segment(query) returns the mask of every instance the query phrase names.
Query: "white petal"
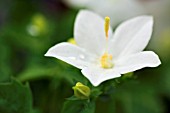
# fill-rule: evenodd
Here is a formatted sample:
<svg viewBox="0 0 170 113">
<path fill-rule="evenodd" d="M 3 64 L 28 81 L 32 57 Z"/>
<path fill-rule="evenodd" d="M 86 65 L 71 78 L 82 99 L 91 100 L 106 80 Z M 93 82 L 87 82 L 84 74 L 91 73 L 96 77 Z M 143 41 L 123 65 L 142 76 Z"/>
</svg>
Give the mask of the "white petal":
<svg viewBox="0 0 170 113">
<path fill-rule="evenodd" d="M 115 70 L 121 73 L 121 74 L 125 74 L 126 73 L 135 71 L 141 69 L 145 67 L 156 67 L 160 65 L 161 63 L 159 58 L 158 55 L 157 56 L 154 52 L 150 51 L 146 51 L 142 52 L 132 55 L 126 57 L 119 60 L 115 62 Z"/>
<path fill-rule="evenodd" d="M 85 68 L 85 67 L 93 65 L 92 63 L 96 60 L 95 56 L 88 52 L 83 49 L 82 49 L 75 45 L 67 43 L 61 43 L 56 45 L 52 47 L 51 47 L 45 55 L 46 56 L 54 57 L 66 62 L 67 63 L 72 65 L 80 69 Z"/>
<path fill-rule="evenodd" d="M 95 66 L 97 67 L 88 67 L 83 69 L 82 72 L 85 77 L 95 86 L 97 86 L 101 83 L 107 80 L 111 79 L 122 76 L 114 70 L 112 69 L 105 69 Z"/>
<path fill-rule="evenodd" d="M 74 31 L 74 37 L 77 43 L 80 47 L 84 48 L 89 51 L 96 54 L 101 55 L 103 51 L 105 48 L 105 43 L 106 39 L 105 36 L 104 23 L 104 19 L 103 19 L 98 15 L 92 12 L 85 10 L 81 10 L 78 14 L 78 15 L 75 22 Z M 111 27 L 108 35 L 112 37 Z"/>
<path fill-rule="evenodd" d="M 116 29 L 115 34 L 112 41 L 111 40 L 110 46 L 110 50 L 114 56 L 118 57 L 118 56 L 120 57 L 125 55 L 129 55 L 134 53 L 141 52 L 147 45 L 151 37 L 153 26 L 153 18 L 150 16 L 141 16 L 129 20 L 123 23 Z"/>
</svg>

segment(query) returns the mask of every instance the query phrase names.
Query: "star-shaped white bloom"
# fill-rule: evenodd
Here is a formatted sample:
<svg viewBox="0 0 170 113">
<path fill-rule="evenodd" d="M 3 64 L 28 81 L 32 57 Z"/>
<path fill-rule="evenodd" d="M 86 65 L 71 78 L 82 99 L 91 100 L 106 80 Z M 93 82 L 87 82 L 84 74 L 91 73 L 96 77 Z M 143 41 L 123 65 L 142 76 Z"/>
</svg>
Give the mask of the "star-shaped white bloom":
<svg viewBox="0 0 170 113">
<path fill-rule="evenodd" d="M 154 52 L 150 51 L 142 51 L 147 45 L 150 39 L 152 32 L 153 22 L 153 18 L 150 16 L 140 16 L 129 20 L 123 23 L 116 29 L 113 34 L 109 25 L 109 17 L 105 17 L 105 22 L 101 17 L 94 13 L 86 10 L 81 10 L 78 14 L 75 22 L 74 31 L 74 35 L 77 45 L 72 44 L 64 42 L 56 45 L 49 49 L 45 56 L 55 57 L 72 65 L 80 69 L 84 76 L 95 86 L 97 86 L 104 81 L 118 77 L 125 73 L 132 72 L 145 67 L 156 67 L 161 64 L 158 56 Z"/>
</svg>

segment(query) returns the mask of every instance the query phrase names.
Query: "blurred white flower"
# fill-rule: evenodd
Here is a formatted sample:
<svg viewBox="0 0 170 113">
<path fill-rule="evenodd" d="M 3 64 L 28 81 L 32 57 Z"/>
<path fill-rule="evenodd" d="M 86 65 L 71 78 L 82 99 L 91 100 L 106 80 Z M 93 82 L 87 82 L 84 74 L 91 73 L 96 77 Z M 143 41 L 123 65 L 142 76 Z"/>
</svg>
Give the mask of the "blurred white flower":
<svg viewBox="0 0 170 113">
<path fill-rule="evenodd" d="M 75 7 L 79 8 L 84 7 L 85 7 L 87 3 L 88 5 L 91 0 L 62 0 L 65 2 L 69 5 Z"/>
<path fill-rule="evenodd" d="M 149 13 L 155 16 L 156 17 L 163 17 L 168 14 L 169 14 L 168 11 L 169 13 L 170 0 L 137 0 L 139 3 L 147 13 Z"/>
<path fill-rule="evenodd" d="M 166 9 L 169 8 L 170 0 L 63 0 L 68 6 L 78 8 L 86 8 L 92 10 L 97 13 L 104 17 L 107 16 L 111 17 L 112 18 L 111 23 L 112 27 L 113 27 L 123 21 L 133 17 L 145 14 L 151 14 L 157 17 L 160 16 L 165 16 L 165 13 L 168 14 L 170 13 L 166 13 L 166 11 L 170 11 Z"/>
<path fill-rule="evenodd" d="M 111 21 L 111 25 L 115 27 L 115 25 L 116 25 L 121 22 L 135 16 L 140 15 L 143 13 L 144 13 L 144 11 L 140 5 L 136 1 L 132 0 L 64 0 L 66 4 L 67 4 L 73 7 L 82 8 L 84 7 L 85 8 L 92 10 L 97 13 L 104 17 L 106 16 L 110 16 L 109 17 L 114 19 L 112 20 Z"/>
<path fill-rule="evenodd" d="M 121 74 L 132 72 L 145 67 L 155 67 L 161 64 L 158 56 L 154 52 L 150 51 L 142 51 L 147 45 L 150 39 L 152 32 L 153 22 L 153 18 L 150 16 L 140 16 L 129 20 L 123 23 L 116 29 L 114 34 L 113 34 L 109 25 L 110 21 L 110 17 L 106 17 L 104 21 L 101 17 L 94 13 L 86 10 L 83 10 L 78 13 L 75 23 L 74 34 L 77 46 L 72 44 L 64 42 L 56 45 L 49 49 L 45 56 L 55 57 L 68 63 L 80 69 L 83 74 L 94 86 L 98 86 L 101 82 L 117 77 L 121 76 Z"/>
</svg>

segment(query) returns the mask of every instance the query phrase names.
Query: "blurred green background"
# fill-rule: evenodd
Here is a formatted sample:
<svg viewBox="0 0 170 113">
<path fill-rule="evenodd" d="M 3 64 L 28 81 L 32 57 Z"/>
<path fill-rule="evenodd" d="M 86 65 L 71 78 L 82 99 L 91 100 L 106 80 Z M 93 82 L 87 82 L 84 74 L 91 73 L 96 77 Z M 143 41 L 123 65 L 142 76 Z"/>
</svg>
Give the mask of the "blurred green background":
<svg viewBox="0 0 170 113">
<path fill-rule="evenodd" d="M 75 17 L 80 8 L 74 7 L 67 4 L 67 3 L 60 0 L 1 0 L 0 3 L 0 75 L 0 113 L 67 113 L 92 113 L 92 111 L 84 110 L 87 108 L 94 105 L 85 106 L 76 102 L 70 103 L 72 107 L 66 105 L 66 98 L 71 97 L 73 94 L 72 88 L 77 82 L 81 82 L 87 85 L 87 79 L 83 76 L 79 70 L 63 62 L 53 58 L 44 57 L 44 55 L 50 47 L 60 42 L 66 41 L 73 37 L 73 30 Z M 148 11 L 146 14 L 155 15 L 155 20 L 154 33 L 150 43 L 146 50 L 154 50 L 159 55 L 162 62 L 162 65 L 156 68 L 146 68 L 135 72 L 133 77 L 127 78 L 124 80 L 112 80 L 105 82 L 100 86 L 103 92 L 97 99 L 95 103 L 95 113 L 170 113 L 170 35 L 170 4 L 166 5 L 166 7 L 159 7 L 162 5 L 157 5 L 153 8 L 150 8 L 153 4 L 147 6 Z M 148 2 L 155 1 L 153 0 L 140 0 L 144 7 Z M 160 15 L 156 13 L 160 10 L 158 9 L 165 9 Z M 79 110 L 75 112 L 70 111 L 76 109 L 79 108 Z M 117 81 L 118 86 L 112 83 Z M 116 23 L 114 28 L 120 23 Z M 104 86 L 110 84 L 108 88 Z M 89 8 L 84 6 L 82 8 Z M 122 11 L 124 7 L 122 6 Z M 120 15 L 124 15 L 120 13 Z M 154 0 L 157 1 L 161 0 Z M 121 4 L 120 9 L 121 11 Z"/>
</svg>

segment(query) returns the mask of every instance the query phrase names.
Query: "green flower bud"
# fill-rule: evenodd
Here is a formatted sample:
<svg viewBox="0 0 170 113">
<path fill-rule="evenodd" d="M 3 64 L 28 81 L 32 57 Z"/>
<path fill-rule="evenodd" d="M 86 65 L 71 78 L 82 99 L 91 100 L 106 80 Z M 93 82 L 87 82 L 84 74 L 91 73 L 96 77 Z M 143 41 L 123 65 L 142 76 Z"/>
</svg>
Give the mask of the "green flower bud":
<svg viewBox="0 0 170 113">
<path fill-rule="evenodd" d="M 89 87 L 82 84 L 82 83 L 79 82 L 77 83 L 76 84 L 73 88 L 74 92 L 74 94 L 77 98 L 84 99 L 88 99 L 90 95 L 90 91 L 91 92 Z"/>
</svg>

